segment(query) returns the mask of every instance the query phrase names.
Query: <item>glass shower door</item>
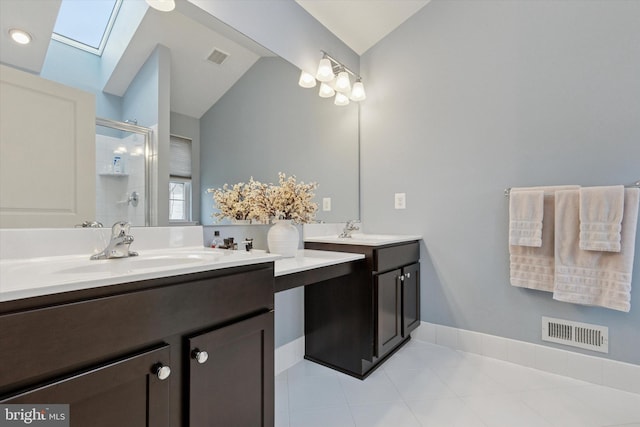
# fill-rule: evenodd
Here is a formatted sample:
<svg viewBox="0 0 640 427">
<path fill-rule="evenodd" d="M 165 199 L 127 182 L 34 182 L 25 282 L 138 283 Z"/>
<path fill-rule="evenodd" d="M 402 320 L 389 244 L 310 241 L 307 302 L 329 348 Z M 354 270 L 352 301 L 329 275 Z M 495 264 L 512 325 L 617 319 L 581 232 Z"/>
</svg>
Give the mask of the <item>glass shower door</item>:
<svg viewBox="0 0 640 427">
<path fill-rule="evenodd" d="M 150 218 L 149 163 L 150 153 L 151 129 L 126 122 L 121 122 L 103 119 L 96 119 L 96 219 L 107 228 L 117 221 L 127 221 L 133 226 L 150 226 Z"/>
</svg>

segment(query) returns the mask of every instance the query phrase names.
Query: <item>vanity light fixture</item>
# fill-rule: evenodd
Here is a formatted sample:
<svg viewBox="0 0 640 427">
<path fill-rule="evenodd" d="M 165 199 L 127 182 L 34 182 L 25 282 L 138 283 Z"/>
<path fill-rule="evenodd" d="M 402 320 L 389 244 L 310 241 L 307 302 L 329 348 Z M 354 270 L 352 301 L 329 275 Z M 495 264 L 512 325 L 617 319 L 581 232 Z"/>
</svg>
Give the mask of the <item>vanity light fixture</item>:
<svg viewBox="0 0 640 427">
<path fill-rule="evenodd" d="M 298 84 L 302 87 L 305 88 L 312 88 L 316 86 L 316 80 L 314 76 L 307 72 L 303 70 L 302 70 Z"/>
<path fill-rule="evenodd" d="M 366 94 L 364 89 L 364 85 L 359 77 L 356 82 L 355 82 L 351 91 L 350 99 L 357 102 L 362 101 L 366 99 Z"/>
<path fill-rule="evenodd" d="M 337 92 L 335 97 L 334 104 L 338 106 L 344 106 L 349 104 L 349 98 L 344 94 L 340 92 Z"/>
<path fill-rule="evenodd" d="M 335 85 L 336 87 L 336 91 L 343 93 L 349 93 L 351 90 L 351 84 L 349 78 L 349 77 L 346 71 L 340 71 L 338 75 L 337 76 Z"/>
<path fill-rule="evenodd" d="M 333 80 L 335 76 L 332 63 L 325 52 L 323 57 L 320 61 L 316 75 L 316 79 L 321 82 L 329 82 Z"/>
<path fill-rule="evenodd" d="M 151 7 L 157 10 L 164 12 L 169 12 L 175 9 L 176 3 L 175 5 L 175 0 L 146 0 L 146 3 Z"/>
<path fill-rule="evenodd" d="M 13 28 L 9 30 L 9 34 L 12 40 L 16 43 L 23 45 L 29 44 L 32 40 L 32 36 L 27 32 L 23 30 L 15 28 Z"/>
<path fill-rule="evenodd" d="M 334 96 L 336 92 L 335 91 L 329 84 L 323 82 L 320 86 L 319 92 L 319 96 L 323 98 L 329 98 Z"/>
<path fill-rule="evenodd" d="M 315 77 L 302 69 L 298 84 L 302 87 L 307 88 L 311 88 L 316 86 L 316 80 L 321 83 L 318 93 L 320 97 L 327 98 L 335 96 L 334 105 L 348 105 L 350 100 L 358 102 L 366 99 L 364 87 L 360 76 L 332 57 L 326 51 L 322 51 L 322 56 Z M 352 87 L 350 76 L 354 77 L 355 81 Z"/>
</svg>

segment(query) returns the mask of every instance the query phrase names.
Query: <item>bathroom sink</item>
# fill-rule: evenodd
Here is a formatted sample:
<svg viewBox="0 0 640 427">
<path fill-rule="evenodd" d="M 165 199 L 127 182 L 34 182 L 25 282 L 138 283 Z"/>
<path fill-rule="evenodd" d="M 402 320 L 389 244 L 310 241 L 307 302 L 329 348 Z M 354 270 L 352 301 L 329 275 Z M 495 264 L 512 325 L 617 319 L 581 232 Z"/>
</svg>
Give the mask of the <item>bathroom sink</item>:
<svg viewBox="0 0 640 427">
<path fill-rule="evenodd" d="M 351 237 L 340 237 L 335 235 L 323 236 L 307 237 L 303 240 L 306 242 L 328 243 L 335 244 L 361 245 L 368 246 L 377 246 L 419 240 L 423 237 L 416 235 L 394 235 L 357 233 L 353 233 Z"/>
<path fill-rule="evenodd" d="M 207 261 L 214 262 L 221 256 L 204 256 L 197 254 L 192 255 L 176 256 L 167 255 L 146 257 L 133 257 L 118 259 L 113 259 L 96 262 L 86 263 L 82 265 L 55 271 L 56 274 L 90 274 L 94 273 L 98 274 L 105 273 L 116 273 L 121 274 L 127 272 L 133 272 L 141 270 L 164 268 L 172 268 L 187 264 L 194 264 Z"/>
<path fill-rule="evenodd" d="M 90 254 L 33 258 L 9 260 L 0 260 L 0 301 L 101 286 L 186 274 L 272 261 L 281 257 L 256 250 L 249 252 L 244 251 L 212 249 L 201 247 L 185 247 L 157 250 L 140 251 L 139 256 L 115 259 L 89 260 Z"/>
</svg>

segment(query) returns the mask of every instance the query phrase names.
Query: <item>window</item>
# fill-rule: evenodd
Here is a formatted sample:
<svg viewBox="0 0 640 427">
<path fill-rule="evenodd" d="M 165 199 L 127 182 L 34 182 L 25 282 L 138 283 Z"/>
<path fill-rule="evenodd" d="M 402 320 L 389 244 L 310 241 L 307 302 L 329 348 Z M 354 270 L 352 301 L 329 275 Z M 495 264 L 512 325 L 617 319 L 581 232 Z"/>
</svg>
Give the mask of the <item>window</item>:
<svg viewBox="0 0 640 427">
<path fill-rule="evenodd" d="M 191 220 L 190 210 L 191 200 L 191 184 L 190 180 L 185 180 L 178 178 L 171 178 L 170 183 L 170 191 L 169 200 L 170 206 L 169 219 L 170 221 L 187 222 Z"/>
<path fill-rule="evenodd" d="M 170 140 L 170 163 L 169 167 L 170 171 L 169 194 L 169 222 L 187 222 L 191 221 L 191 200 L 192 194 L 191 181 L 192 175 L 191 140 L 184 138 L 171 135 Z"/>
<path fill-rule="evenodd" d="M 62 0 L 52 36 L 53 39 L 71 46 L 97 55 L 101 55 L 120 7 L 122 0 Z"/>
</svg>

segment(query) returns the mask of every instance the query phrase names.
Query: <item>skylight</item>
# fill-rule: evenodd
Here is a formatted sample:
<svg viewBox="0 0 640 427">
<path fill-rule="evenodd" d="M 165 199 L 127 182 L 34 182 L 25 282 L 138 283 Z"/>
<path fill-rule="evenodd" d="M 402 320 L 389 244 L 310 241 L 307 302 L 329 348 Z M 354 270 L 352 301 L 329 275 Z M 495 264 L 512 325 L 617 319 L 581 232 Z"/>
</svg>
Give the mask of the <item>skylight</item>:
<svg viewBox="0 0 640 427">
<path fill-rule="evenodd" d="M 101 55 L 121 4 L 123 0 L 62 0 L 52 38 L 53 39 L 97 55 Z"/>
</svg>

